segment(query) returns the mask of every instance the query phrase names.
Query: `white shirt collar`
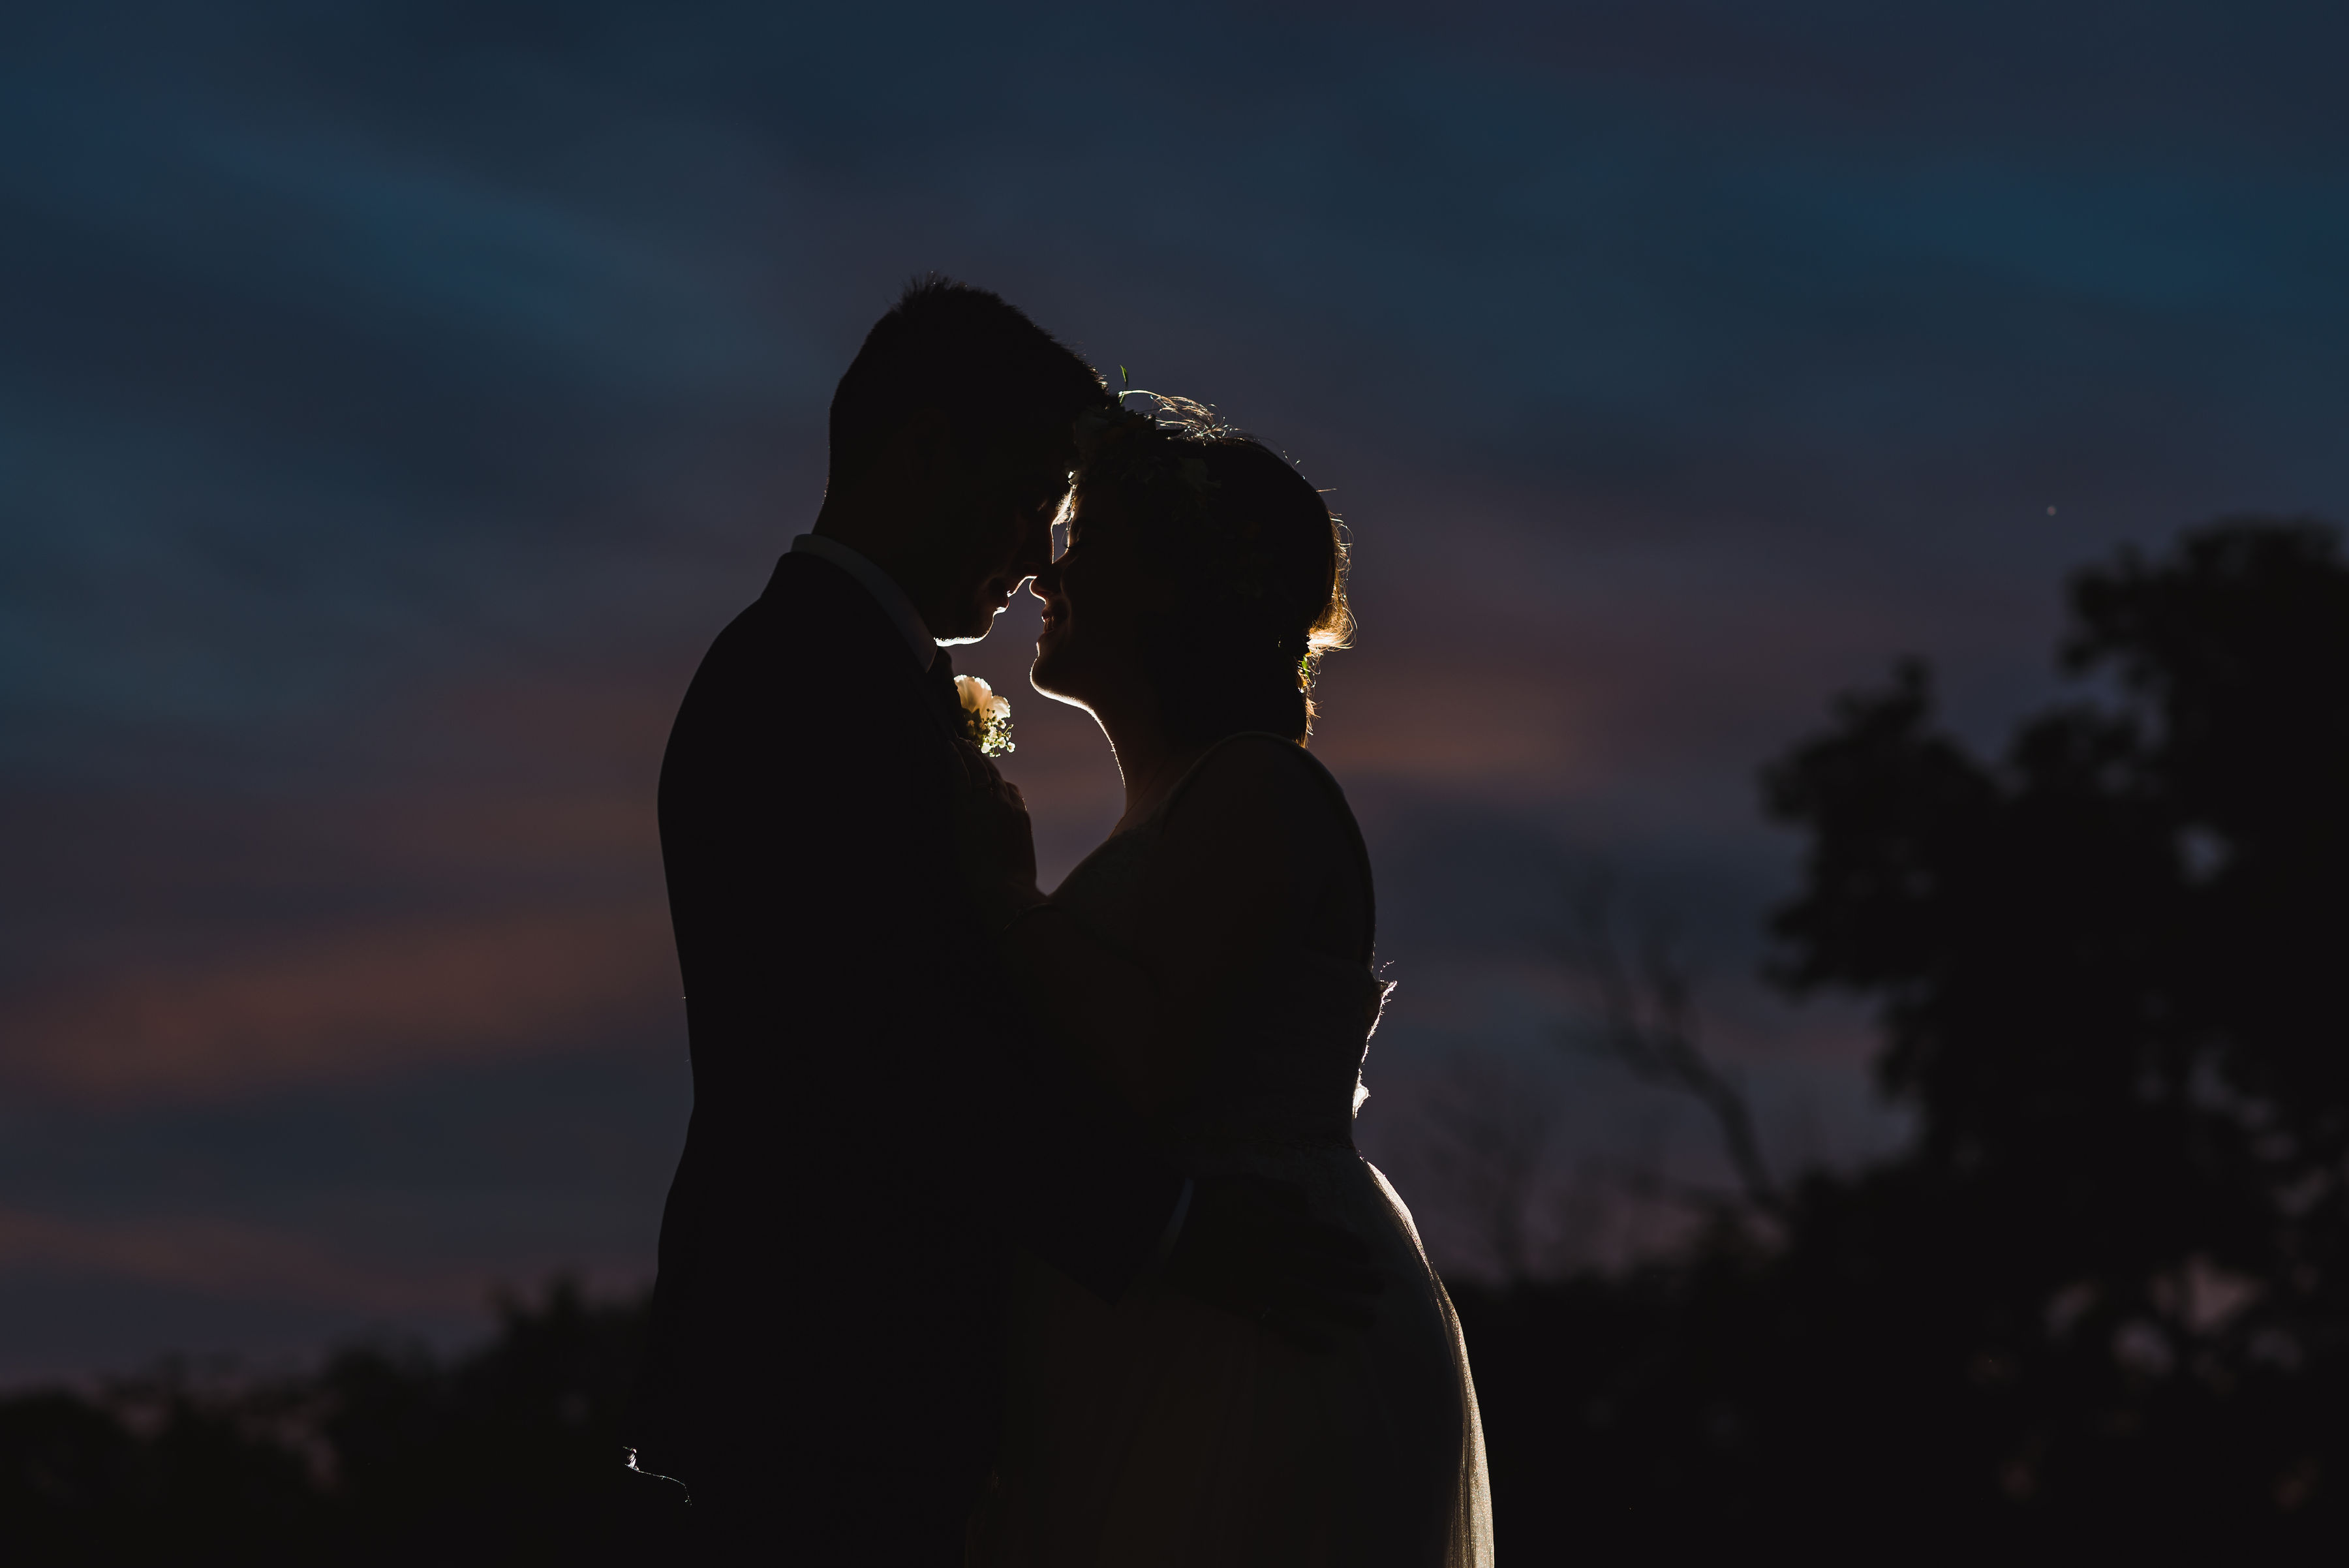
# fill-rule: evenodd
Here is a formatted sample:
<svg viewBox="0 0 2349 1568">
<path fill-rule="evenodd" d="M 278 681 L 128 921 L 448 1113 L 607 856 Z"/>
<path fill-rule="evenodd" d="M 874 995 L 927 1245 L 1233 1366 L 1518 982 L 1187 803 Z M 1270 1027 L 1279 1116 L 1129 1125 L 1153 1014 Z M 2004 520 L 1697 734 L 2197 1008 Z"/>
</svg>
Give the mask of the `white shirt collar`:
<svg viewBox="0 0 2349 1568">
<path fill-rule="evenodd" d="M 920 669 L 927 670 L 935 660 L 938 649 L 919 612 L 895 580 L 864 555 L 836 540 L 811 534 L 796 536 L 791 544 L 791 552 L 812 555 L 841 568 L 868 592 L 906 641 Z"/>
</svg>

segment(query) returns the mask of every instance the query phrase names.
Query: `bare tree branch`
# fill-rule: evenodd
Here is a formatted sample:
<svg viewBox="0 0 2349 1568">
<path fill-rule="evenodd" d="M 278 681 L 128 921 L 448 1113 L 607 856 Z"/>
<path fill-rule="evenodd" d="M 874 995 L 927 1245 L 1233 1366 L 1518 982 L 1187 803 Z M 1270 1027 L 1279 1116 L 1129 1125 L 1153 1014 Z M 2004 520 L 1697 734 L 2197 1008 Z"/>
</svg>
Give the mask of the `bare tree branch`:
<svg viewBox="0 0 2349 1568">
<path fill-rule="evenodd" d="M 1520 1073 L 1511 1073 L 1495 1059 L 1463 1054 L 1454 1056 L 1439 1091 L 1424 1099 L 1420 1113 L 1432 1137 L 1423 1140 L 1420 1156 L 1446 1190 L 1467 1210 L 1505 1283 L 1532 1277 L 1537 1272 L 1536 1211 L 1544 1189 L 1544 1156 L 1554 1127 L 1555 1104 Z"/>
<path fill-rule="evenodd" d="M 1711 1060 L 1699 1044 L 1693 976 L 1676 956 L 1669 925 L 1651 928 L 1635 961 L 1627 959 L 1614 931 L 1610 882 L 1602 873 L 1580 879 L 1561 878 L 1574 924 L 1561 944 L 1562 967 L 1590 995 L 1597 1026 L 1588 1032 L 1561 1031 L 1562 1043 L 1573 1049 L 1585 1039 L 1641 1080 L 1690 1094 L 1714 1119 L 1745 1200 L 1754 1210 L 1780 1221 L 1789 1217 L 1789 1206 L 1766 1163 L 1744 1088 Z"/>
</svg>

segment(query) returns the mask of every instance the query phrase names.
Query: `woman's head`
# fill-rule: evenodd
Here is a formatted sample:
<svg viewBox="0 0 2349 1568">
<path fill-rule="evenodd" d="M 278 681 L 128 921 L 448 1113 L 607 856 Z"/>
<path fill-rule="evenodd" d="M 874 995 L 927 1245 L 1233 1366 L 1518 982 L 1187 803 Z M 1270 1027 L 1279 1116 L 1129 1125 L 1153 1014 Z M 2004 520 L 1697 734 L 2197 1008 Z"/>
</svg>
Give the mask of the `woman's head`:
<svg viewBox="0 0 2349 1568">
<path fill-rule="evenodd" d="M 1168 738 L 1182 745 L 1243 730 L 1269 731 L 1303 742 L 1313 717 L 1309 693 L 1313 664 L 1329 649 L 1344 646 L 1351 628 L 1345 600 L 1346 545 L 1321 496 L 1286 460 L 1193 403 L 1164 398 L 1156 418 L 1123 412 L 1081 421 L 1067 550 L 1035 583 L 1047 612 L 1033 676 L 1038 690 L 1101 711 L 1140 690 L 1155 698 Z"/>
</svg>

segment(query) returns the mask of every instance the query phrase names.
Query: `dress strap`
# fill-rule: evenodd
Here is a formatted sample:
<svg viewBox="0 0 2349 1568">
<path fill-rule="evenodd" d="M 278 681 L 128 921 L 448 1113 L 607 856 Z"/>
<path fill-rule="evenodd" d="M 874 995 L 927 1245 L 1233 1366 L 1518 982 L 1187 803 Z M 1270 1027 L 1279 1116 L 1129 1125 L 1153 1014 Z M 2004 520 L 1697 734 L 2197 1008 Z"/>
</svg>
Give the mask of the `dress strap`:
<svg viewBox="0 0 2349 1568">
<path fill-rule="evenodd" d="M 1366 919 L 1361 961 L 1368 967 L 1374 956 L 1377 924 L 1375 884 L 1366 842 L 1341 786 L 1323 763 L 1293 740 L 1272 732 L 1237 731 L 1218 738 L 1186 770 L 1151 815 L 1162 823 L 1184 793 L 1213 757 L 1233 742 L 1249 738 L 1270 739 L 1306 762 L 1329 797 L 1353 846 L 1362 880 Z"/>
</svg>

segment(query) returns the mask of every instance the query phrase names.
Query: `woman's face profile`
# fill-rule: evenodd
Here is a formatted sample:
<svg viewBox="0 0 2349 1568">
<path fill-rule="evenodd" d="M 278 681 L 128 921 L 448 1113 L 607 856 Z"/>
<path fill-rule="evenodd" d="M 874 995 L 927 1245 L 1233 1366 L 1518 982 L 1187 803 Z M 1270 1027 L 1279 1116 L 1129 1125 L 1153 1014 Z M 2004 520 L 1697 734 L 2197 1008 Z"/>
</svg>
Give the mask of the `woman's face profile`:
<svg viewBox="0 0 2349 1568">
<path fill-rule="evenodd" d="M 1036 576 L 1031 590 L 1044 602 L 1043 622 L 1030 682 L 1041 693 L 1092 709 L 1141 676 L 1142 630 L 1156 604 L 1158 585 L 1148 571 L 1133 519 L 1112 489 L 1079 490 L 1067 524 L 1067 541 L 1058 558 Z"/>
</svg>

